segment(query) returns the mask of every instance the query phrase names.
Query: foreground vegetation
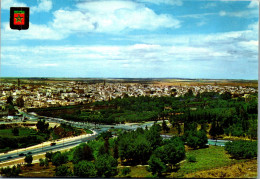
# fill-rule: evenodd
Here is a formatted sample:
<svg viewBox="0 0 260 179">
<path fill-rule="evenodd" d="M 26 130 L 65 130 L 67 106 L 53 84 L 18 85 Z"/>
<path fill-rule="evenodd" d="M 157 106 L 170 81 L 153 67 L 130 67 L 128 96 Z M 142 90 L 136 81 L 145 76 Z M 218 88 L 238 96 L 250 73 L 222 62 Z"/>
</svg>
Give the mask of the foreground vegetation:
<svg viewBox="0 0 260 179">
<path fill-rule="evenodd" d="M 55 176 L 100 177 L 176 177 L 183 177 L 195 175 L 202 176 L 197 172 L 206 171 L 212 169 L 217 169 L 224 166 L 231 166 L 236 164 L 255 160 L 256 155 L 257 145 L 251 145 L 257 143 L 253 141 L 249 141 L 237 142 L 245 146 L 252 146 L 246 150 L 240 151 L 240 157 L 234 159 L 232 154 L 229 150 L 231 147 L 234 151 L 243 148 L 235 142 L 227 145 L 227 147 L 213 146 L 209 146 L 204 145 L 193 148 L 184 137 L 175 137 L 163 140 L 159 134 L 164 128 L 155 123 L 150 129 L 145 129 L 139 128 L 135 131 L 123 132 L 116 138 L 112 138 L 111 132 L 101 133 L 97 139 L 80 145 L 65 152 L 47 152 L 44 159 L 39 159 L 39 165 L 36 165 L 37 170 L 46 170 L 50 168 L 53 171 L 51 177 Z M 17 166 L 15 169 L 1 170 L 1 173 L 6 176 L 11 176 L 17 174 L 17 170 L 21 172 L 21 176 L 30 176 L 28 170 L 29 167 L 35 168 L 31 163 L 33 158 L 29 155 L 25 157 L 26 167 Z M 243 159 L 246 153 L 253 153 L 254 155 L 250 156 L 246 155 L 248 159 Z M 23 169 L 27 170 L 27 175 L 23 175 Z M 225 175 L 222 170 L 222 176 L 227 176 Z M 184 141 L 186 144 L 184 147 Z"/>
<path fill-rule="evenodd" d="M 50 128 L 48 123 L 42 120 L 39 120 L 36 125 L 36 129 L 30 128 L 22 125 L 8 124 L 1 124 L 0 127 L 0 153 L 5 152 L 16 149 L 23 148 L 31 146 L 36 145 L 45 141 L 59 139 L 64 137 L 77 136 L 81 134 L 83 132 L 91 132 L 89 131 L 83 131 L 79 129 L 73 127 L 69 125 L 63 124 L 57 127 Z"/>
</svg>

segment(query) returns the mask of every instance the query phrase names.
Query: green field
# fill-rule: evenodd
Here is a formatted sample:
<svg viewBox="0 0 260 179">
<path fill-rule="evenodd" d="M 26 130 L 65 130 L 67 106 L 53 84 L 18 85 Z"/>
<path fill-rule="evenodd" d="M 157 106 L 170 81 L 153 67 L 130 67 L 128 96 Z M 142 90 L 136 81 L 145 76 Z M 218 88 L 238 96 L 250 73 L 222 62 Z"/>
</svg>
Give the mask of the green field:
<svg viewBox="0 0 260 179">
<path fill-rule="evenodd" d="M 25 137 L 29 136 L 33 134 L 36 134 L 36 131 L 32 129 L 26 128 L 19 128 L 19 134 L 18 136 L 14 136 L 12 132 L 12 129 L 1 129 L 0 132 L 0 137 L 16 138 L 19 137 Z"/>
<path fill-rule="evenodd" d="M 175 175 L 175 176 L 179 177 L 183 176 L 188 173 L 192 173 L 198 171 L 212 169 L 229 165 L 235 163 L 243 161 L 244 160 L 237 160 L 231 159 L 229 154 L 227 154 L 223 147 L 219 146 L 209 146 L 209 148 L 194 150 L 190 150 L 186 152 L 186 156 L 195 156 L 197 162 L 188 162 L 187 158 L 181 165 L 181 168 L 179 169 Z"/>
</svg>

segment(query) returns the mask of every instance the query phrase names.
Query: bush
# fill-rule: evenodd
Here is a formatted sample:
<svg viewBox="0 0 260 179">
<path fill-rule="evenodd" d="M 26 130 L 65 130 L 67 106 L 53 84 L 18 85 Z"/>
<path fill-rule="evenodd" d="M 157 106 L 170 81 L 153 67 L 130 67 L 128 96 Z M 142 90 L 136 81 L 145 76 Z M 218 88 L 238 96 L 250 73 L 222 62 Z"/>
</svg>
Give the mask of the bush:
<svg viewBox="0 0 260 179">
<path fill-rule="evenodd" d="M 68 169 L 69 167 L 65 165 L 60 165 L 62 166 L 58 166 L 55 170 L 55 176 L 61 176 L 65 177 L 68 176 L 72 176 L 72 172 Z"/>
<path fill-rule="evenodd" d="M 196 157 L 194 156 L 188 156 L 187 158 L 189 162 L 196 162 Z"/>
<path fill-rule="evenodd" d="M 227 142 L 225 145 L 225 150 L 233 157 L 237 159 L 242 158 L 249 159 L 253 158 L 257 156 L 257 141 L 245 141 L 241 140 L 239 141 Z"/>
<path fill-rule="evenodd" d="M 52 159 L 53 153 L 51 152 L 46 152 L 45 156 L 47 160 L 48 159 L 50 162 Z"/>
<path fill-rule="evenodd" d="M 184 139 L 187 143 L 188 146 L 195 149 L 198 147 L 201 148 L 205 147 L 208 141 L 208 139 L 205 131 L 203 130 L 199 130 L 201 131 L 186 131 L 184 135 Z"/>
<path fill-rule="evenodd" d="M 33 160 L 33 158 L 31 154 L 27 155 L 26 154 L 24 161 L 28 164 L 26 165 L 30 166 Z"/>
<path fill-rule="evenodd" d="M 39 164 L 40 166 L 44 166 L 44 161 L 41 157 L 39 160 L 40 163 Z"/>
<path fill-rule="evenodd" d="M 166 166 L 166 165 L 161 159 L 154 155 L 152 155 L 149 160 L 148 162 L 149 166 L 148 171 L 152 172 L 153 175 L 156 175 L 161 176 L 162 172 L 165 172 L 167 167 Z"/>
<path fill-rule="evenodd" d="M 74 175 L 79 177 L 83 177 L 87 178 L 92 177 L 96 177 L 97 173 L 97 171 L 94 164 L 92 162 L 86 161 L 80 161 L 79 163 L 74 165 Z"/>
<path fill-rule="evenodd" d="M 9 166 L 5 168 L 1 168 L 0 172 L 1 174 L 2 175 L 8 177 L 15 177 L 20 176 L 18 175 L 22 172 L 21 171 L 20 165 L 15 166 L 15 164 L 11 169 Z"/>
<path fill-rule="evenodd" d="M 109 177 L 113 176 L 117 174 L 117 167 L 118 163 L 116 159 L 115 159 L 111 156 L 107 154 L 103 155 L 101 155 L 97 158 L 95 162 L 95 166 L 97 170 L 97 175 L 100 177 Z"/>
<path fill-rule="evenodd" d="M 66 164 L 68 161 L 68 157 L 66 153 L 62 153 L 58 151 L 59 152 L 55 152 L 53 155 L 52 160 L 52 164 L 57 167 L 63 164 Z"/>
<path fill-rule="evenodd" d="M 128 167 L 124 167 L 121 171 L 121 174 L 124 176 L 128 175 L 131 171 L 132 170 Z"/>
</svg>

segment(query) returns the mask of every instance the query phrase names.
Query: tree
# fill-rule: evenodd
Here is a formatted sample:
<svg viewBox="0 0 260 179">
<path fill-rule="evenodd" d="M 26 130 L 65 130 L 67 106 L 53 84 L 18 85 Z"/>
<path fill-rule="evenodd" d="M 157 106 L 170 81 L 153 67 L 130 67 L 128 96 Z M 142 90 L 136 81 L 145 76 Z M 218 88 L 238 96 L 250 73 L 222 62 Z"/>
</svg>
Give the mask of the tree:
<svg viewBox="0 0 260 179">
<path fill-rule="evenodd" d="M 247 159 L 251 159 L 252 158 L 257 157 L 257 141 L 248 141 L 238 140 L 240 141 L 227 142 L 225 145 L 225 150 L 232 156 L 237 159 L 243 158 Z"/>
<path fill-rule="evenodd" d="M 45 132 L 47 129 L 48 131 L 49 123 L 46 122 L 45 124 L 45 120 L 39 120 L 36 125 L 37 129 L 41 132 Z"/>
<path fill-rule="evenodd" d="M 68 161 L 68 157 L 66 153 L 62 153 L 58 151 L 59 152 L 55 152 L 53 155 L 52 160 L 52 164 L 57 167 L 63 165 L 61 164 L 66 164 Z"/>
<path fill-rule="evenodd" d="M 166 164 L 159 158 L 154 155 L 151 155 L 150 160 L 149 158 L 148 164 L 149 166 L 148 171 L 151 171 L 153 175 L 158 174 L 156 175 L 161 176 L 162 172 L 165 172 L 167 167 L 166 168 Z"/>
<path fill-rule="evenodd" d="M 32 164 L 33 158 L 31 154 L 27 154 L 29 155 L 26 155 L 24 160 L 27 164 L 29 166 Z"/>
<path fill-rule="evenodd" d="M 45 158 L 44 163 L 44 167 L 47 168 L 49 167 L 49 162 L 47 158 Z"/>
<path fill-rule="evenodd" d="M 173 164 L 174 165 L 175 165 L 185 158 L 185 150 L 184 145 L 180 138 L 179 137 L 175 137 L 175 138 L 170 139 L 166 144 L 162 146 L 157 148 L 153 153 L 157 158 L 162 159 L 160 160 L 166 164 L 170 165 L 172 169 Z"/>
<path fill-rule="evenodd" d="M 93 153 L 91 148 L 85 143 L 81 144 L 75 148 L 75 151 L 73 153 L 73 163 L 77 163 L 82 160 L 85 160 L 90 161 L 94 159 Z"/>
<path fill-rule="evenodd" d="M 113 157 L 116 159 L 120 158 L 119 157 L 118 150 L 118 144 L 116 143 L 114 147 L 113 153 Z"/>
<path fill-rule="evenodd" d="M 184 139 L 189 147 L 196 149 L 197 147 L 201 148 L 205 147 L 208 141 L 208 139 L 205 131 L 204 130 L 200 130 L 198 131 L 186 131 L 184 137 Z"/>
<path fill-rule="evenodd" d="M 74 175 L 80 177 L 88 178 L 92 177 L 96 177 L 97 175 L 97 171 L 94 164 L 92 162 L 86 161 L 80 161 L 79 163 L 74 165 Z"/>
<path fill-rule="evenodd" d="M 63 177 L 72 176 L 72 172 L 70 171 L 68 166 L 64 165 L 60 165 L 62 166 L 57 166 L 57 168 L 55 170 L 55 176 L 62 176 Z"/>
<path fill-rule="evenodd" d="M 107 154 L 99 156 L 96 160 L 95 163 L 95 164 L 97 171 L 97 175 L 100 177 L 109 177 L 113 176 L 117 174 L 117 167 L 118 163 L 116 159 L 115 159 L 111 156 Z"/>
<path fill-rule="evenodd" d="M 124 176 L 128 175 L 129 173 L 130 175 L 131 169 L 129 167 L 125 167 L 121 170 L 121 174 Z"/>
<path fill-rule="evenodd" d="M 257 137 L 257 129 L 258 125 L 257 120 L 249 120 L 249 124 L 248 135 L 249 135 L 251 139 L 256 139 Z"/>
<path fill-rule="evenodd" d="M 166 120 L 163 120 L 162 127 L 162 128 L 165 133 L 168 132 L 169 132 L 170 129 L 167 125 L 165 121 Z"/>
<path fill-rule="evenodd" d="M 5 168 L 1 168 L 0 171 L 0 172 L 2 176 L 11 177 L 18 177 L 21 172 L 21 166 L 19 165 L 15 166 L 15 164 L 11 169 L 9 166 Z"/>
<path fill-rule="evenodd" d="M 208 142 L 208 140 L 206 132 L 204 130 L 200 130 L 197 132 L 197 136 L 199 140 L 198 141 L 198 147 L 201 148 L 205 147 Z"/>
<path fill-rule="evenodd" d="M 12 132 L 14 136 L 19 136 L 19 128 L 15 127 L 16 128 L 13 128 Z"/>
<path fill-rule="evenodd" d="M 209 133 L 213 138 L 214 139 L 217 137 L 218 133 L 216 123 L 214 120 L 211 125 L 211 129 L 210 129 Z"/>
<path fill-rule="evenodd" d="M 39 160 L 40 163 L 39 164 L 40 166 L 44 166 L 44 161 L 41 157 Z"/>
<path fill-rule="evenodd" d="M 49 160 L 47 161 L 51 161 L 52 159 L 53 153 L 51 152 L 46 152 L 45 156 L 46 158 L 47 159 Z"/>
</svg>

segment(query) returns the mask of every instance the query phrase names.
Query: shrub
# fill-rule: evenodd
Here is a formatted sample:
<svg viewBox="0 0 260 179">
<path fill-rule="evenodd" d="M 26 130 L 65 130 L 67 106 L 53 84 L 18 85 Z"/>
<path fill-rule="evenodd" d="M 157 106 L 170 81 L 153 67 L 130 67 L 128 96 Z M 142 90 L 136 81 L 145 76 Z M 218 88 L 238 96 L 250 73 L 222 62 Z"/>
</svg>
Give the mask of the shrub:
<svg viewBox="0 0 260 179">
<path fill-rule="evenodd" d="M 132 170 L 128 167 L 125 167 L 121 170 L 121 174 L 125 176 L 129 174 L 131 171 Z"/>
<path fill-rule="evenodd" d="M 55 176 L 72 176 L 72 172 L 68 169 L 69 167 L 65 165 L 60 165 L 62 166 L 58 166 L 55 170 Z"/>
<path fill-rule="evenodd" d="M 79 163 L 74 165 L 74 174 L 75 176 L 88 178 L 91 177 L 96 177 L 97 173 L 97 171 L 94 164 L 92 162 L 86 161 L 82 160 L 84 161 L 80 161 Z"/>
<path fill-rule="evenodd" d="M 194 156 L 188 156 L 187 158 L 189 162 L 196 162 L 196 157 Z"/>
<path fill-rule="evenodd" d="M 44 161 L 41 157 L 39 160 L 40 163 L 39 164 L 40 166 L 44 166 Z"/>
<path fill-rule="evenodd" d="M 31 164 L 33 160 L 33 158 L 31 154 L 27 155 L 26 155 L 24 160 L 27 164 L 28 166 L 31 165 Z"/>
<path fill-rule="evenodd" d="M 7 177 L 15 177 L 19 176 L 20 172 L 21 174 L 21 169 L 20 165 L 15 166 L 15 164 L 11 169 L 9 166 L 5 168 L 1 168 L 0 172 L 2 176 L 3 175 Z"/>
<path fill-rule="evenodd" d="M 257 141 L 245 141 L 241 140 L 239 141 L 227 142 L 225 145 L 225 150 L 233 157 L 237 159 L 241 158 L 245 158 L 248 159 L 253 158 L 257 156 Z"/>
</svg>

